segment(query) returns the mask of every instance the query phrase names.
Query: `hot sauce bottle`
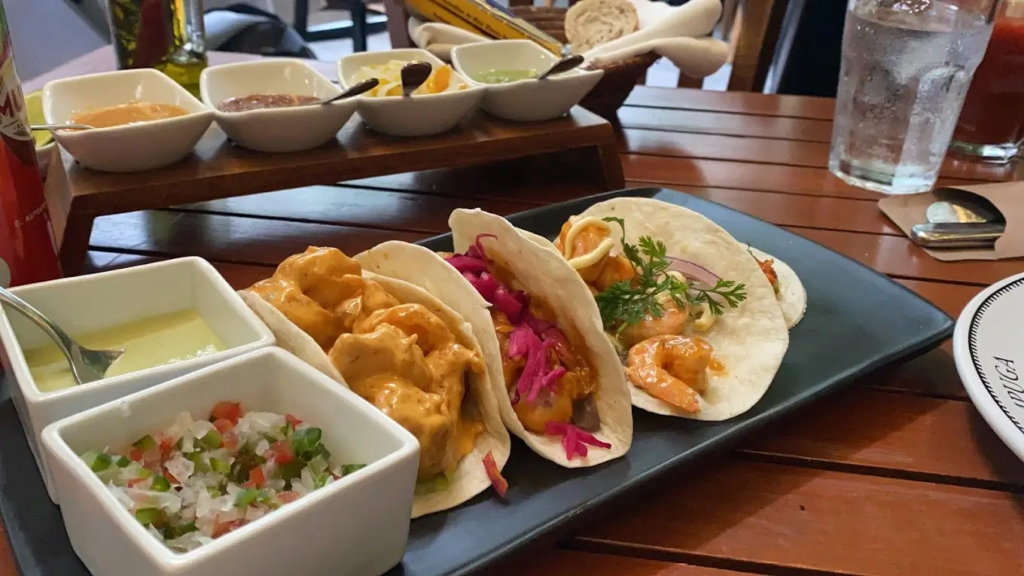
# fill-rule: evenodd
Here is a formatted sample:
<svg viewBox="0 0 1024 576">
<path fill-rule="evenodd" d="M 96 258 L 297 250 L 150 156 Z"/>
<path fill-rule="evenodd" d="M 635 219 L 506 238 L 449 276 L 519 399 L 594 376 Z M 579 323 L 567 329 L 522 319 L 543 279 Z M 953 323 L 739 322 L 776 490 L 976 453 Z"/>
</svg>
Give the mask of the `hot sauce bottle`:
<svg viewBox="0 0 1024 576">
<path fill-rule="evenodd" d="M 31 135 L 20 82 L 15 70 L 5 14 L 0 0 L 0 286 L 6 287 L 27 284 L 59 278 L 61 274 L 55 249 L 50 220 L 36 159 L 34 142 Z"/>
</svg>

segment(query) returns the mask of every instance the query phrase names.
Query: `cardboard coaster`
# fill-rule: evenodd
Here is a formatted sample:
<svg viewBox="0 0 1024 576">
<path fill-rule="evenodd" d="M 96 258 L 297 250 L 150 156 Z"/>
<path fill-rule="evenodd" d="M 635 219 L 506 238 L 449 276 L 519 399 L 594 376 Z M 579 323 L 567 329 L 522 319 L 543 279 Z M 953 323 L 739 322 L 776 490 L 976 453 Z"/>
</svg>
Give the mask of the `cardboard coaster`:
<svg viewBox="0 0 1024 576">
<path fill-rule="evenodd" d="M 1000 211 L 1006 223 L 1005 231 L 992 248 L 943 249 L 922 248 L 931 256 L 942 261 L 983 260 L 997 260 L 1024 257 L 1024 182 L 1005 182 L 985 185 L 946 187 L 976 195 L 989 201 Z M 890 196 L 880 201 L 878 205 L 882 212 L 909 237 L 913 226 L 928 222 L 926 213 L 929 206 L 942 199 L 933 191 L 919 194 Z"/>
</svg>

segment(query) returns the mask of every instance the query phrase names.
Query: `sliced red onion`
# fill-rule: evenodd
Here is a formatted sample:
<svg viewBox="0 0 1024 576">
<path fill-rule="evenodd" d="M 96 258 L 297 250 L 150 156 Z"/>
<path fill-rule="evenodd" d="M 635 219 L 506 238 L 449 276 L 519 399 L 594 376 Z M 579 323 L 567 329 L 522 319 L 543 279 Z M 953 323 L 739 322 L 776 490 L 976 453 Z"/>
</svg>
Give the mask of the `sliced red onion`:
<svg viewBox="0 0 1024 576">
<path fill-rule="evenodd" d="M 483 260 L 463 255 L 455 254 L 445 260 L 460 272 L 480 272 L 487 271 L 487 264 Z"/>
<path fill-rule="evenodd" d="M 466 255 L 473 258 L 482 259 L 486 257 L 486 253 L 482 245 L 481 240 L 484 238 L 493 238 L 497 239 L 497 236 L 493 234 L 478 234 L 476 237 L 473 245 L 467 251 Z"/>
<path fill-rule="evenodd" d="M 670 263 L 667 271 L 677 271 L 686 277 L 697 281 L 709 287 L 717 285 L 719 277 L 711 271 L 698 264 L 688 261 L 671 257 L 666 258 Z"/>
<path fill-rule="evenodd" d="M 499 312 L 504 313 L 512 324 L 518 324 L 522 319 L 523 314 L 526 310 L 527 298 L 525 293 L 521 291 L 510 291 L 504 285 L 499 285 L 495 291 L 491 302 Z"/>
<path fill-rule="evenodd" d="M 500 286 L 499 282 L 487 272 L 483 272 L 478 275 L 470 276 L 473 273 L 465 273 L 463 274 L 467 279 L 484 299 L 489 302 L 493 302 L 495 293 Z"/>
<path fill-rule="evenodd" d="M 591 434 L 573 425 L 561 422 L 547 422 L 545 429 L 546 434 L 551 435 L 562 435 L 562 445 L 565 451 L 568 460 L 572 460 L 576 454 L 586 458 L 588 452 L 587 445 L 606 449 L 611 448 L 611 444 L 599 440 Z"/>
<path fill-rule="evenodd" d="M 544 374 L 535 380 L 534 384 L 526 400 L 531 403 L 535 402 L 539 393 L 543 389 L 551 387 L 555 383 L 568 371 L 562 367 L 558 367 Z"/>
<path fill-rule="evenodd" d="M 537 318 L 528 312 L 523 320 L 523 322 L 539 335 L 543 334 L 544 332 L 553 327 L 553 324 Z"/>
<path fill-rule="evenodd" d="M 562 363 L 569 363 L 572 359 L 568 342 L 565 336 L 558 328 L 551 325 L 540 334 L 541 340 L 546 343 L 551 342 Z"/>
</svg>

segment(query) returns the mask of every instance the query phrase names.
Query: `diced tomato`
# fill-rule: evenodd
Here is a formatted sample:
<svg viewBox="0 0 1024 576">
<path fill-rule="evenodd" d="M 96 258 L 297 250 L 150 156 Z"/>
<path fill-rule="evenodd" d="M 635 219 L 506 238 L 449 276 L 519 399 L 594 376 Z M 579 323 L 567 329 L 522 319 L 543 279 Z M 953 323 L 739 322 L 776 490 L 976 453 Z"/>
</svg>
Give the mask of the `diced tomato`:
<svg viewBox="0 0 1024 576">
<path fill-rule="evenodd" d="M 143 450 L 132 448 L 129 453 L 129 459 L 136 462 L 141 462 L 143 459 Z"/>
<path fill-rule="evenodd" d="M 271 445 L 270 451 L 273 453 L 275 461 L 279 464 L 285 464 L 293 460 L 295 458 L 290 442 L 280 441 Z"/>
<path fill-rule="evenodd" d="M 296 417 L 290 414 L 285 414 L 286 423 L 292 425 L 293 428 L 297 426 L 303 422 Z"/>
<path fill-rule="evenodd" d="M 241 406 L 239 402 L 221 401 L 216 404 L 212 409 L 211 416 L 214 420 L 225 419 L 236 425 L 242 414 Z"/>
<path fill-rule="evenodd" d="M 230 420 L 224 419 L 218 419 L 213 422 L 213 424 L 219 433 L 223 434 L 233 429 L 234 426 Z"/>
<path fill-rule="evenodd" d="M 279 494 L 281 501 L 285 503 L 289 503 L 296 500 L 301 497 L 297 492 L 291 491 L 287 491 Z"/>
<path fill-rule="evenodd" d="M 253 484 L 257 488 L 261 488 L 265 485 L 266 480 L 265 476 L 261 467 L 257 466 L 250 470 L 249 477 L 249 482 Z"/>
<path fill-rule="evenodd" d="M 146 481 L 148 479 L 144 478 L 132 478 L 127 481 L 127 486 L 129 487 L 133 487 Z"/>
<path fill-rule="evenodd" d="M 165 468 L 164 469 L 164 474 L 163 474 L 170 484 L 180 484 L 182 483 Z"/>
<path fill-rule="evenodd" d="M 245 524 L 245 519 L 239 519 L 226 522 L 215 521 L 212 536 L 213 538 L 217 538 L 238 528 Z"/>
<path fill-rule="evenodd" d="M 227 432 L 222 435 L 222 442 L 224 447 L 230 450 L 234 450 L 239 445 L 239 439 L 237 435 L 232 432 Z"/>
<path fill-rule="evenodd" d="M 499 471 L 492 453 L 489 451 L 483 458 L 483 462 L 487 475 L 491 482 L 493 487 L 500 497 L 505 498 L 508 487 L 508 482 L 504 478 Z"/>
</svg>

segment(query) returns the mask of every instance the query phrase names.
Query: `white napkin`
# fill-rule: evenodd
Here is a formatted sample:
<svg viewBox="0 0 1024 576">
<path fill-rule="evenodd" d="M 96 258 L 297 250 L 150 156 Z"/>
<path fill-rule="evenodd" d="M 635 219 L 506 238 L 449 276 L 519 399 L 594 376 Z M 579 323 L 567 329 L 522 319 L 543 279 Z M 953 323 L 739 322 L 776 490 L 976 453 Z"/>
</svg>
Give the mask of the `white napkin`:
<svg viewBox="0 0 1024 576">
<path fill-rule="evenodd" d="M 728 60 L 728 44 L 706 36 L 714 27 L 721 14 L 721 0 L 692 0 L 683 6 L 673 7 L 663 2 L 647 0 L 630 0 L 637 9 L 640 25 L 638 31 L 588 51 L 584 55 L 592 64 L 599 65 L 650 52 L 669 59 L 682 73 L 695 78 L 701 78 L 716 72 Z M 410 36 L 416 45 L 429 51 L 443 60 L 449 60 L 452 46 L 486 41 L 490 39 L 446 24 L 423 22 L 411 17 L 408 25 Z"/>
</svg>

